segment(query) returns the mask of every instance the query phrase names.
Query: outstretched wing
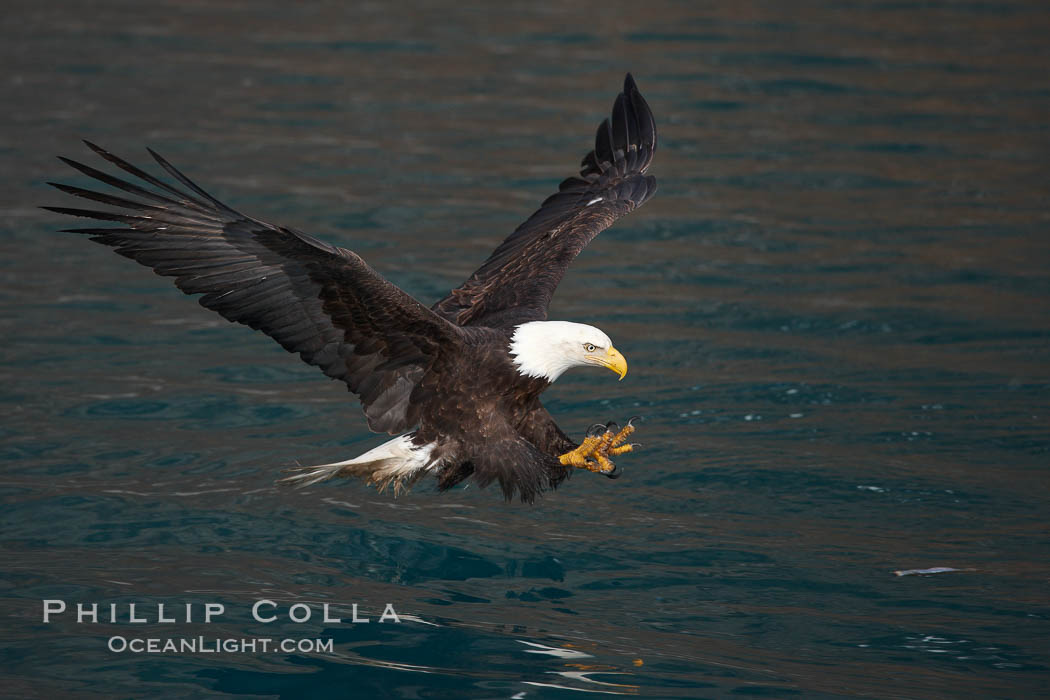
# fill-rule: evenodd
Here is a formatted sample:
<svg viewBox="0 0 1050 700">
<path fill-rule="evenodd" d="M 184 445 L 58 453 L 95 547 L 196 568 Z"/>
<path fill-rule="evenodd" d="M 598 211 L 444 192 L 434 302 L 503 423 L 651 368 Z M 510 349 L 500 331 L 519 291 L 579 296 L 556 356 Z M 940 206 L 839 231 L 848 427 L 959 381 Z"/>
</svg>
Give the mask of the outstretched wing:
<svg viewBox="0 0 1050 700">
<path fill-rule="evenodd" d="M 508 327 L 529 321 L 546 319 L 549 302 L 570 263 L 593 238 L 619 218 L 643 204 L 656 190 L 655 178 L 644 175 L 653 157 L 657 141 L 653 116 L 630 74 L 625 79 L 623 92 L 616 98 L 611 118 L 603 121 L 597 132 L 595 147 L 583 160 L 580 175 L 563 180 L 558 192 L 547 199 L 537 211 L 507 238 L 466 282 L 432 307 L 438 314 L 461 325 Z"/>
<path fill-rule="evenodd" d="M 401 433 L 417 424 L 419 407 L 408 401 L 413 389 L 443 352 L 456 350 L 462 332 L 379 275 L 355 253 L 323 243 L 300 232 L 252 219 L 217 201 L 150 149 L 157 162 L 186 189 L 174 187 L 90 143 L 86 144 L 100 156 L 151 187 L 124 180 L 69 159 L 61 159 L 78 171 L 138 198 L 132 199 L 50 182 L 64 192 L 123 210 L 114 212 L 61 207 L 44 207 L 59 213 L 123 224 L 123 228 L 79 228 L 66 231 L 85 234 L 164 276 L 174 277 L 176 286 L 187 294 L 203 294 L 198 302 L 228 319 L 260 330 L 334 379 L 342 380 L 362 401 L 370 428 L 378 432 Z"/>
</svg>

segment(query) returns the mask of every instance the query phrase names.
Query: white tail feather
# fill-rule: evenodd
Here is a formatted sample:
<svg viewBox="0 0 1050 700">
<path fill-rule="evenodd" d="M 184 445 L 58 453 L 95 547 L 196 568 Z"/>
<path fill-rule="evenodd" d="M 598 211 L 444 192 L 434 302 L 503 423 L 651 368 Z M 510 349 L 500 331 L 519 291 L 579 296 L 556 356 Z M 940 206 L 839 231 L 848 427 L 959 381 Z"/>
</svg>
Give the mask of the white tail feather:
<svg viewBox="0 0 1050 700">
<path fill-rule="evenodd" d="M 291 475 L 282 479 L 277 483 L 301 488 L 323 482 L 335 477 L 362 477 L 381 491 L 393 483 L 395 495 L 407 489 L 434 465 L 430 458 L 435 445 L 429 444 L 418 446 L 414 445 L 410 436 L 406 434 L 384 443 L 353 459 L 328 464 L 293 468 L 287 470 Z"/>
</svg>

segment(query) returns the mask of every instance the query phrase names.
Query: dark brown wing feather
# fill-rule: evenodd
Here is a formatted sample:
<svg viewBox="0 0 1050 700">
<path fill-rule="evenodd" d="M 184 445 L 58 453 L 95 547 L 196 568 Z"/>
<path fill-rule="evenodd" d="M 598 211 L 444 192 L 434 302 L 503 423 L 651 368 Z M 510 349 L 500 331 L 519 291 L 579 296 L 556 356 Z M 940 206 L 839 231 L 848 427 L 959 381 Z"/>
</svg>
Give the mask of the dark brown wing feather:
<svg viewBox="0 0 1050 700">
<path fill-rule="evenodd" d="M 399 434 L 418 424 L 420 407 L 409 400 L 412 391 L 442 352 L 455 351 L 462 332 L 373 271 L 356 253 L 323 243 L 302 233 L 246 217 L 213 198 L 151 150 L 158 163 L 187 189 L 175 188 L 89 142 L 95 153 L 154 188 L 144 187 L 68 159 L 61 159 L 77 170 L 140 199 L 132 199 L 54 183 L 49 183 L 67 193 L 124 210 L 120 213 L 60 207 L 45 207 L 51 211 L 123 224 L 124 228 L 80 228 L 67 231 L 84 234 L 165 276 L 173 277 L 178 288 L 188 294 L 202 294 L 198 302 L 228 319 L 262 331 L 334 379 L 342 380 L 360 397 L 372 430 Z"/>
<path fill-rule="evenodd" d="M 642 205 L 656 190 L 655 178 L 644 175 L 656 149 L 657 137 L 652 113 L 628 73 L 622 94 L 616 98 L 611 118 L 603 121 L 597 132 L 595 148 L 583 160 L 580 175 L 563 180 L 558 192 L 547 199 L 540 208 L 500 245 L 483 265 L 462 285 L 432 307 L 438 314 L 461 325 L 508 327 L 529 321 L 546 319 L 548 304 L 567 268 L 588 242 L 622 216 Z"/>
</svg>

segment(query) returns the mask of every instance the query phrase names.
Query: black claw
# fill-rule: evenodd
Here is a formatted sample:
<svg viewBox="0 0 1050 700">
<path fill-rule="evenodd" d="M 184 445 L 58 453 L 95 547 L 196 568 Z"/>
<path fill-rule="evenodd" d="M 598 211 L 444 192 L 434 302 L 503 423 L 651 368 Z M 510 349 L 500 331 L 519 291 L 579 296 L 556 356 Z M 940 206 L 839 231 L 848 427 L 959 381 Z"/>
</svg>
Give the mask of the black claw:
<svg viewBox="0 0 1050 700">
<path fill-rule="evenodd" d="M 637 415 L 635 415 L 628 419 L 627 424 L 627 426 L 633 426 L 633 422 L 640 419 L 641 417 Z"/>
<path fill-rule="evenodd" d="M 617 465 L 609 472 L 603 474 L 610 479 L 618 479 L 622 475 L 622 471 L 620 469 L 618 465 Z"/>
<path fill-rule="evenodd" d="M 615 433 L 618 432 L 619 427 L 617 423 L 611 420 L 605 427 L 606 431 Z"/>
<path fill-rule="evenodd" d="M 586 433 L 587 437 L 599 437 L 603 435 L 606 430 L 606 425 L 600 423 L 596 423 L 589 427 Z"/>
</svg>

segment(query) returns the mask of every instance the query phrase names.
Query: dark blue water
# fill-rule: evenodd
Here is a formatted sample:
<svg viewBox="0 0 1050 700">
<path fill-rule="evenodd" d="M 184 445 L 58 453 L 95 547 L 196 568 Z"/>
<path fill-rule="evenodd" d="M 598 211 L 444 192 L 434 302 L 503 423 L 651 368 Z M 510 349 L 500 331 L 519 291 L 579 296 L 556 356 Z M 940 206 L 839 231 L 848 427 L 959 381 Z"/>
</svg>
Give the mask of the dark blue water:
<svg viewBox="0 0 1050 700">
<path fill-rule="evenodd" d="M 533 3 L 485 11 L 437 1 L 395 11 L 383 4 L 24 3 L 5 12 L 0 315 L 3 336 L 0 465 L 0 694 L 13 697 L 246 697 L 571 698 L 582 692 L 657 697 L 955 698 L 1044 696 L 1050 677 L 1048 466 L 1050 455 L 1050 246 L 1048 205 L 1050 13 L 1042 2 L 753 3 L 724 8 L 658 1 L 632 6 Z M 81 136 L 140 162 L 150 144 L 232 206 L 355 250 L 396 283 L 428 303 L 462 280 L 574 168 L 629 69 L 655 111 L 662 144 L 652 169 L 662 188 L 649 204 L 605 233 L 578 259 L 556 296 L 551 317 L 598 324 L 632 364 L 624 383 L 598 372 L 570 372 L 546 396 L 559 424 L 578 437 L 592 422 L 641 414 L 640 452 L 623 457 L 620 481 L 580 474 L 534 507 L 504 504 L 497 491 L 469 488 L 438 495 L 426 482 L 398 500 L 346 481 L 296 492 L 273 487 L 284 466 L 349 458 L 376 444 L 351 396 L 261 336 L 212 316 L 160 279 L 99 246 L 56 230 L 69 224 L 35 206 L 66 203 L 44 181 L 83 182 L 51 156 L 90 159 Z M 132 653 L 107 650 L 111 637 L 182 639 L 332 640 L 331 652 Z M 43 599 L 119 605 L 120 622 L 78 623 L 70 612 L 44 625 Z M 277 622 L 252 620 L 256 600 L 277 602 Z M 309 622 L 288 621 L 294 603 L 311 606 Z M 201 623 L 207 602 L 225 604 L 224 616 Z M 388 602 L 403 621 L 378 623 Z M 130 602 L 151 621 L 128 623 Z M 161 602 L 180 619 L 157 623 Z M 349 623 L 353 603 L 372 623 Z M 324 623 L 322 603 L 345 621 Z M 896 575 L 940 566 L 955 572 Z"/>
</svg>

